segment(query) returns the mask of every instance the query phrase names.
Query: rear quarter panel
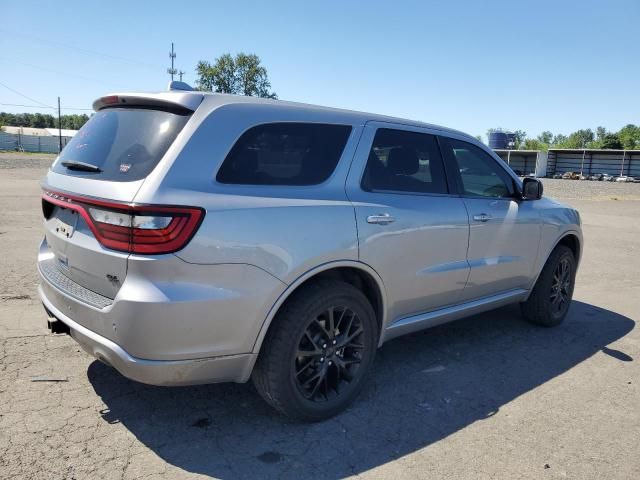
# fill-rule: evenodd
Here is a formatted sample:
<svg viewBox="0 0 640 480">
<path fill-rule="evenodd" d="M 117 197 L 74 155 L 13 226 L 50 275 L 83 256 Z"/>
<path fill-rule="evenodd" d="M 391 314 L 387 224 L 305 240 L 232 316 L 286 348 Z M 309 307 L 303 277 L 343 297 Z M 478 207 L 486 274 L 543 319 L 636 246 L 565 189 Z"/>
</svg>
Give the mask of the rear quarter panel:
<svg viewBox="0 0 640 480">
<path fill-rule="evenodd" d="M 172 162 L 157 169 L 147 179 L 136 197 L 136 203 L 184 204 L 205 207 L 207 214 L 196 235 L 187 246 L 176 254 L 185 261 L 196 264 L 242 263 L 257 266 L 289 285 L 305 272 L 320 264 L 338 260 L 358 260 L 357 234 L 353 208 L 345 194 L 344 183 L 361 131 L 361 126 L 340 119 L 339 114 L 310 112 L 302 108 L 280 107 L 246 104 L 231 104 L 216 108 L 200 118 L 194 118 L 190 126 L 192 133 Z M 293 121 L 352 125 L 352 131 L 341 158 L 334 172 L 323 184 L 303 187 L 287 186 L 252 186 L 219 184 L 215 178 L 219 167 L 234 144 L 244 131 L 258 124 Z"/>
</svg>

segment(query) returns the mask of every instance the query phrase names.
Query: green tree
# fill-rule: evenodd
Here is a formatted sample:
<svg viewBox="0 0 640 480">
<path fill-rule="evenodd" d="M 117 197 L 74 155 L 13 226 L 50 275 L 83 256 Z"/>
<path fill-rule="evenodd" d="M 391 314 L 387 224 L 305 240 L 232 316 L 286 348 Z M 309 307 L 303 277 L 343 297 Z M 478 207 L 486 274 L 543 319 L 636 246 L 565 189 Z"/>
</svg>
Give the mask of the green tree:
<svg viewBox="0 0 640 480">
<path fill-rule="evenodd" d="M 46 126 L 46 120 L 43 114 L 39 113 L 35 113 L 33 117 L 32 125 L 30 126 L 37 128 L 45 128 Z"/>
<path fill-rule="evenodd" d="M 225 54 L 217 58 L 212 65 L 207 61 L 198 62 L 196 72 L 198 76 L 197 85 L 199 90 L 209 91 L 267 98 L 277 98 L 276 94 L 270 90 L 271 86 L 266 69 L 257 55 L 253 54 L 238 53 L 235 57 L 229 54 Z"/>
<path fill-rule="evenodd" d="M 617 134 L 612 133 L 605 134 L 600 143 L 600 148 L 605 149 L 622 149 L 623 145 L 619 138 Z"/>
<path fill-rule="evenodd" d="M 7 126 L 42 128 L 58 128 L 58 119 L 51 114 L 33 113 L 12 114 L 4 112 L 0 112 L 0 124 Z M 70 115 L 62 115 L 61 120 L 62 128 L 72 129 L 76 130 L 82 127 L 88 121 L 89 116 L 85 114 L 74 114 Z"/>
<path fill-rule="evenodd" d="M 628 124 L 621 129 L 617 134 L 618 137 L 622 144 L 623 148 L 628 149 L 633 149 L 640 148 L 640 127 L 633 124 Z"/>
<path fill-rule="evenodd" d="M 568 141 L 568 137 L 562 134 L 558 134 L 553 137 L 552 143 L 551 141 L 552 146 L 556 147 L 557 148 L 568 148 L 566 145 Z"/>
<path fill-rule="evenodd" d="M 225 54 L 216 59 L 213 65 L 206 61 L 201 61 L 197 63 L 196 71 L 198 75 L 197 84 L 198 89 L 206 91 L 213 91 L 221 93 L 238 93 L 235 59 L 229 54 Z"/>
<path fill-rule="evenodd" d="M 548 131 L 543 131 L 542 133 L 537 136 L 537 139 L 540 143 L 548 145 L 552 143 L 553 137 L 553 136 L 552 132 Z"/>
<path fill-rule="evenodd" d="M 568 140 L 569 144 L 569 148 L 586 148 L 588 143 L 592 142 L 594 139 L 594 132 L 590 129 L 582 129 L 577 131 L 570 134 Z"/>
<path fill-rule="evenodd" d="M 545 143 L 544 143 L 537 139 L 527 138 L 526 138 L 523 143 L 522 147 L 526 150 L 547 150 L 549 146 Z"/>
<path fill-rule="evenodd" d="M 525 131 L 521 130 L 517 130 L 513 132 L 515 136 L 515 147 L 516 149 L 520 149 L 523 145 L 527 135 Z"/>
</svg>

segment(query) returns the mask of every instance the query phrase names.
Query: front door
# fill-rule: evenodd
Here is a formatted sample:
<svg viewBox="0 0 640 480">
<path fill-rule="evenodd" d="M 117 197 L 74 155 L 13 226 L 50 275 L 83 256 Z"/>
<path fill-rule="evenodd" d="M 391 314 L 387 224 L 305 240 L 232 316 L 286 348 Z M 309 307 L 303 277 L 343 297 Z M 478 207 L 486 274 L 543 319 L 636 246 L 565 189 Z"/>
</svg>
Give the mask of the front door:
<svg viewBox="0 0 640 480">
<path fill-rule="evenodd" d="M 541 232 L 541 220 L 534 201 L 524 201 L 518 198 L 513 178 L 499 162 L 502 162 L 478 146 L 458 139 L 440 137 L 440 141 L 446 161 L 451 162 L 455 166 L 451 170 L 459 173 L 458 179 L 459 189 L 468 212 L 470 224 L 468 259 L 470 272 L 463 299 L 471 300 L 517 289 L 528 289 L 538 251 Z"/>
<path fill-rule="evenodd" d="M 466 260 L 469 227 L 467 214 L 463 199 L 450 193 L 436 136 L 423 129 L 383 123 L 369 123 L 364 130 L 347 182 L 347 195 L 354 205 L 357 222 L 360 260 L 376 270 L 384 282 L 389 308 L 389 322 L 414 314 L 430 311 L 459 302 L 468 276 L 469 268 Z"/>
</svg>

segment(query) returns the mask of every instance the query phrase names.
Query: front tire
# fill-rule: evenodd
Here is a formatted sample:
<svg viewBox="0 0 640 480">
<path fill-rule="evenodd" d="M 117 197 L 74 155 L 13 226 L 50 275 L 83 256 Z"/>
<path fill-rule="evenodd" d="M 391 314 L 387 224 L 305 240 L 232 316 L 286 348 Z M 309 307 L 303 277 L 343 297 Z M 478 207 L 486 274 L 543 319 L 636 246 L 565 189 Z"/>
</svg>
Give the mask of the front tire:
<svg viewBox="0 0 640 480">
<path fill-rule="evenodd" d="M 303 287 L 292 295 L 275 317 L 267 335 L 252 375 L 253 383 L 262 397 L 280 412 L 294 419 L 305 421 L 320 421 L 331 417 L 342 411 L 354 400 L 361 389 L 374 358 L 378 339 L 378 329 L 374 311 L 367 299 L 362 292 L 346 282 L 322 280 Z"/>
<path fill-rule="evenodd" d="M 576 260 L 571 249 L 563 245 L 558 245 L 550 255 L 541 273 L 528 300 L 521 304 L 521 310 L 523 315 L 529 322 L 547 327 L 557 326 L 566 318 L 572 298 L 574 289 L 576 270 Z"/>
</svg>

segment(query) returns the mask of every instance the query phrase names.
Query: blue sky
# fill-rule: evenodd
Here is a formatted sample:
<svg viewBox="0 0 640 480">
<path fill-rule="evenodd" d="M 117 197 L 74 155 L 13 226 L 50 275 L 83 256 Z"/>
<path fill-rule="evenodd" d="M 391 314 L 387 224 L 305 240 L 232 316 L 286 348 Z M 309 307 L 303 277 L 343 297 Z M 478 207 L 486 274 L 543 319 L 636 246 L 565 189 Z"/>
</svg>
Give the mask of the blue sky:
<svg viewBox="0 0 640 480">
<path fill-rule="evenodd" d="M 408 1 L 230 2 L 20 1 L 0 0 L 0 82 L 44 104 L 54 105 L 59 94 L 65 107 L 89 108 L 95 98 L 110 91 L 163 90 L 167 86 L 170 42 L 176 43 L 177 67 L 186 72 L 185 81 L 195 82 L 194 68 L 199 59 L 213 60 L 225 52 L 257 53 L 268 70 L 274 91 L 283 99 L 382 113 L 445 125 L 477 135 L 494 126 L 525 130 L 531 136 L 547 129 L 559 134 L 601 125 L 614 131 L 628 123 L 640 123 L 640 0 L 470 1 L 412 2 Z M 0 103 L 35 104 L 0 85 Z M 44 109 L 0 105 L 0 111 L 48 111 Z"/>
</svg>

